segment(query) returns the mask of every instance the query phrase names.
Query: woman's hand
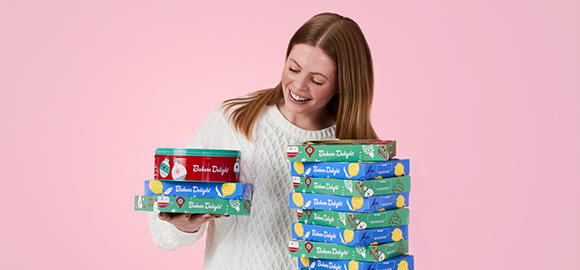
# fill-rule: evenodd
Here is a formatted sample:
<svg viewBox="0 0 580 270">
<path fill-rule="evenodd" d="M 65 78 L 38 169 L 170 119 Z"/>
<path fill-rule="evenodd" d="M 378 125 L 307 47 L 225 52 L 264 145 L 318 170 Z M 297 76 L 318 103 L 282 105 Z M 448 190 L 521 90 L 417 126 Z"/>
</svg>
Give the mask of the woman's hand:
<svg viewBox="0 0 580 270">
<path fill-rule="evenodd" d="M 230 215 L 203 214 L 191 214 L 187 213 L 183 214 L 162 212 L 158 215 L 161 220 L 166 221 L 174 225 L 178 229 L 184 232 L 190 233 L 194 233 L 198 231 L 203 224 L 213 219 L 222 217 L 222 215 L 226 217 Z"/>
</svg>

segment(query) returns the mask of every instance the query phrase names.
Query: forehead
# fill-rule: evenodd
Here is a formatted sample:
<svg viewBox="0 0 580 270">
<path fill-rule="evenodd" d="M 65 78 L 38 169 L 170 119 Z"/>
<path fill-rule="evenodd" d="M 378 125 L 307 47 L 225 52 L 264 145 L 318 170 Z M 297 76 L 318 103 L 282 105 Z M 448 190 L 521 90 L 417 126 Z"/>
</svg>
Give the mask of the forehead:
<svg viewBox="0 0 580 270">
<path fill-rule="evenodd" d="M 327 76 L 334 74 L 335 64 L 333 60 L 320 48 L 305 44 L 295 44 L 289 54 L 288 59 L 291 62 L 295 62 L 303 69 L 309 72 L 316 73 L 320 73 Z"/>
</svg>

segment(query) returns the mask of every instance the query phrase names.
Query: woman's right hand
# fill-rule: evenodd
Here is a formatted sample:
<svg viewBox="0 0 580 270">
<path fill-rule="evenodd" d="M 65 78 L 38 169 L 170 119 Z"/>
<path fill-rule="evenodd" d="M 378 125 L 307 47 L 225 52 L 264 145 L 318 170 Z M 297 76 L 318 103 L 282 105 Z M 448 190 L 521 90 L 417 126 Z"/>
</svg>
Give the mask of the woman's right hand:
<svg viewBox="0 0 580 270">
<path fill-rule="evenodd" d="M 160 212 L 158 216 L 162 220 L 163 220 L 172 224 L 179 230 L 189 233 L 194 233 L 198 231 L 203 224 L 213 219 L 222 217 L 222 216 L 226 217 L 230 215 L 203 214 L 195 214 L 183 213 L 185 214 L 174 213 Z"/>
</svg>

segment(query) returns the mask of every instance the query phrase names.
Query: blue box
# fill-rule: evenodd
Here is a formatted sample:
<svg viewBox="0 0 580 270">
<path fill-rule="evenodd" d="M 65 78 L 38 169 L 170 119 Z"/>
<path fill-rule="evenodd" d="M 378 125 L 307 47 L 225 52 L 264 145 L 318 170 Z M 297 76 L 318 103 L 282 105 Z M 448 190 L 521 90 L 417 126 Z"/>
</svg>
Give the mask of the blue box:
<svg viewBox="0 0 580 270">
<path fill-rule="evenodd" d="M 402 255 L 379 262 L 370 262 L 358 261 L 340 260 L 320 259 L 316 259 L 304 257 L 299 258 L 298 265 L 300 269 L 321 270 L 334 270 L 341 269 L 339 270 L 348 269 L 346 270 L 355 269 L 366 270 L 370 269 L 377 270 L 399 270 L 403 269 L 408 270 L 414 270 L 414 255 Z"/>
<path fill-rule="evenodd" d="M 405 192 L 403 193 L 399 193 L 369 197 L 357 197 L 306 193 L 289 193 L 289 204 L 290 208 L 299 209 L 327 210 L 347 212 L 369 213 L 405 207 L 409 205 L 409 192 Z"/>
<path fill-rule="evenodd" d="M 402 240 L 408 240 L 408 225 L 372 229 L 360 230 L 354 230 L 330 227 L 317 225 L 297 223 L 292 223 L 292 238 L 299 240 L 312 241 L 330 243 L 359 247 L 386 243 L 391 242 L 396 242 Z"/>
<path fill-rule="evenodd" d="M 200 181 L 161 181 L 157 180 L 149 181 L 145 181 L 145 196 L 170 196 L 193 197 L 219 198 L 230 199 L 236 199 L 251 200 L 252 196 L 253 188 L 252 184 L 246 184 L 226 182 Z"/>
<path fill-rule="evenodd" d="M 366 180 L 409 175 L 409 159 L 392 159 L 392 160 L 381 162 L 291 162 L 291 175 L 294 176 L 308 177 L 346 179 L 359 180 Z"/>
</svg>

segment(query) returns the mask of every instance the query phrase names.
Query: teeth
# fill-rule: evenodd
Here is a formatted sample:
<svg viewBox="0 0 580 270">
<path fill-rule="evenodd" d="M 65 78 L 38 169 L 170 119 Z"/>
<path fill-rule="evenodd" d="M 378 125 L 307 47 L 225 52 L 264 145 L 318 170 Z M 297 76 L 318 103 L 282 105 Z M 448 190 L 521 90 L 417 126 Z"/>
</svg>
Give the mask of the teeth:
<svg viewBox="0 0 580 270">
<path fill-rule="evenodd" d="M 305 101 L 309 99 L 307 98 L 301 97 L 297 95 L 292 91 L 290 89 L 290 95 L 291 95 L 293 99 L 300 101 Z"/>
</svg>

